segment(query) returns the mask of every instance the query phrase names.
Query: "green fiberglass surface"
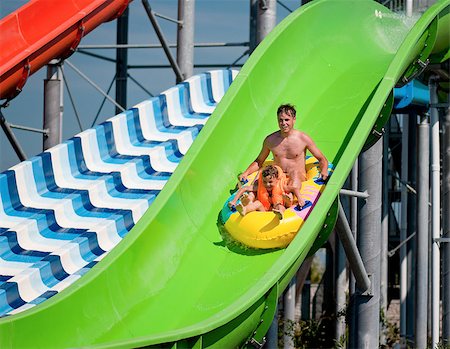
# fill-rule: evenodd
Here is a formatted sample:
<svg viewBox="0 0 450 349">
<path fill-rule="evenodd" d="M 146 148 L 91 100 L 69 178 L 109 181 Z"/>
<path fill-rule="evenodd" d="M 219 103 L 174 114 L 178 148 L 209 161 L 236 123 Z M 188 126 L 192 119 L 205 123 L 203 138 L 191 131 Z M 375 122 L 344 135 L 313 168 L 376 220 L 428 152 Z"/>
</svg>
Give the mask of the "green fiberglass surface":
<svg viewBox="0 0 450 349">
<path fill-rule="evenodd" d="M 355 160 L 363 146 L 395 84 L 419 57 L 423 59 L 425 45 L 439 43 L 438 53 L 445 51 L 439 26 L 428 29 L 436 18 L 448 11 L 449 1 L 437 2 L 413 27 L 377 3 L 372 1 L 316 0 L 293 13 L 277 26 L 252 54 L 181 163 L 151 207 L 122 242 L 90 272 L 72 286 L 41 305 L 27 312 L 0 320 L 0 347 L 69 347 L 92 346 L 106 347 L 171 346 L 177 341 L 179 347 L 234 347 L 243 344 L 255 330 L 261 336 L 260 319 L 273 316 L 273 304 L 310 250 Z M 219 212 L 234 185 L 237 173 L 245 169 L 258 153 L 265 135 L 277 129 L 276 110 L 280 103 L 293 103 L 298 109 L 296 127 L 308 133 L 335 167 L 326 189 L 299 234 L 285 250 L 261 251 L 243 248 L 224 240 L 217 224 Z"/>
</svg>

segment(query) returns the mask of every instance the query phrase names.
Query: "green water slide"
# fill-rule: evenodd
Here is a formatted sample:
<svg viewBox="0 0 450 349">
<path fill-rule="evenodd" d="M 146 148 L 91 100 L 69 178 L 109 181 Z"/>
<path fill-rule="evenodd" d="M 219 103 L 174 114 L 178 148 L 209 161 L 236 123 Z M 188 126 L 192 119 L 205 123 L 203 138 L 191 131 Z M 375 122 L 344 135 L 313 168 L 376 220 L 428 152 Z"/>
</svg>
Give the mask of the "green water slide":
<svg viewBox="0 0 450 349">
<path fill-rule="evenodd" d="M 377 133 L 390 110 L 393 89 L 398 82 L 412 78 L 429 60 L 435 63 L 448 59 L 449 0 L 437 2 L 414 24 L 392 13 L 376 2 L 359 0 L 316 0 L 292 13 L 260 44 L 245 65 L 170 179 L 149 209 L 123 241 L 87 274 L 71 286 L 42 304 L 28 311 L 0 319 L 0 344 L 1 348 L 110 347 L 230 348 L 244 345 L 248 341 L 261 342 L 274 316 L 277 300 L 319 236 L 323 239 L 325 219 L 334 220 L 336 198 L 360 151 L 375 141 Z M 308 133 L 335 166 L 335 170 L 315 208 L 295 239 L 286 249 L 263 251 L 242 248 L 224 241 L 217 224 L 219 212 L 235 183 L 235 177 L 258 155 L 264 135 L 277 129 L 275 112 L 280 103 L 294 103 L 298 110 L 296 127 Z"/>
</svg>

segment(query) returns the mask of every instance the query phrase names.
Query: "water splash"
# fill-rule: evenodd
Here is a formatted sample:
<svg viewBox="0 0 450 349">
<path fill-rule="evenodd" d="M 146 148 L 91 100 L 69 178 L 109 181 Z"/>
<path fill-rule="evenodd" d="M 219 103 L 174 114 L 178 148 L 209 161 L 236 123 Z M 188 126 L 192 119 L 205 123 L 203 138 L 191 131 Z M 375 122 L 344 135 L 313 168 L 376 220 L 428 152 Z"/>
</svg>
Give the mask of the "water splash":
<svg viewBox="0 0 450 349">
<path fill-rule="evenodd" d="M 379 10 L 375 10 L 374 13 L 375 20 L 378 22 L 376 28 L 375 37 L 379 44 L 389 53 L 395 54 L 408 33 L 415 24 L 421 15 L 417 13 L 412 16 L 407 16 L 403 13 L 383 12 Z"/>
</svg>

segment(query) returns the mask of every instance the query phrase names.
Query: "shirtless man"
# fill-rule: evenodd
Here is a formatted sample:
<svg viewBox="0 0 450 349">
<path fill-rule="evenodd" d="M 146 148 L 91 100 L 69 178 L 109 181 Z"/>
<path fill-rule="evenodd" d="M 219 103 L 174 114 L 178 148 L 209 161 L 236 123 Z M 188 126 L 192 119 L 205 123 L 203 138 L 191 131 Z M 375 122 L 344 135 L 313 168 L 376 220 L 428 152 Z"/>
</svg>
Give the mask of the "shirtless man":
<svg viewBox="0 0 450 349">
<path fill-rule="evenodd" d="M 275 164 L 279 166 L 287 175 L 289 179 L 288 187 L 293 194 L 297 197 L 298 204 L 301 208 L 305 203 L 300 193 L 301 183 L 306 180 L 306 171 L 305 162 L 307 149 L 319 162 L 319 166 L 321 170 L 321 178 L 325 181 L 328 177 L 328 161 L 309 136 L 303 132 L 294 129 L 294 125 L 296 120 L 296 109 L 290 104 L 280 105 L 277 111 L 277 115 L 279 130 L 267 136 L 263 143 L 262 149 L 258 156 L 239 177 L 241 181 L 246 180 L 247 176 L 254 172 L 258 171 L 271 152 L 272 152 Z"/>
</svg>

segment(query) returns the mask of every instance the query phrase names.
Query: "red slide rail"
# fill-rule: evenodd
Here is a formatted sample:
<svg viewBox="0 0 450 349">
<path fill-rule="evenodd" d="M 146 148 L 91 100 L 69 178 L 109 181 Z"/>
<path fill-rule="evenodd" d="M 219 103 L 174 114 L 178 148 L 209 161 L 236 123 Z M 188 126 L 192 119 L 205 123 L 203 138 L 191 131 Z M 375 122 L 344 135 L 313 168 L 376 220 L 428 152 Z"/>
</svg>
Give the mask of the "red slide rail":
<svg viewBox="0 0 450 349">
<path fill-rule="evenodd" d="M 12 99 L 21 91 L 29 76 L 53 59 L 65 59 L 74 52 L 82 37 L 104 22 L 112 20 L 120 16 L 132 0 L 32 0 L 0 21 L 0 99 Z"/>
</svg>

